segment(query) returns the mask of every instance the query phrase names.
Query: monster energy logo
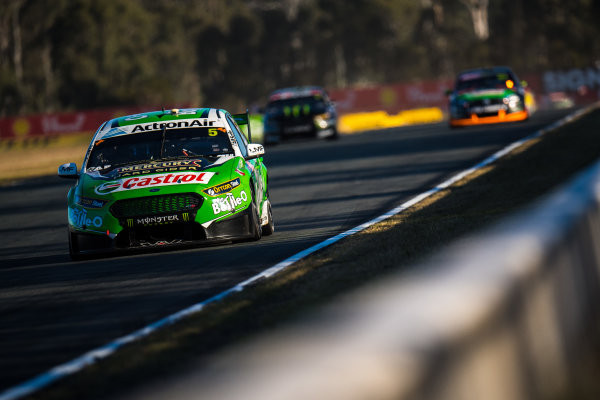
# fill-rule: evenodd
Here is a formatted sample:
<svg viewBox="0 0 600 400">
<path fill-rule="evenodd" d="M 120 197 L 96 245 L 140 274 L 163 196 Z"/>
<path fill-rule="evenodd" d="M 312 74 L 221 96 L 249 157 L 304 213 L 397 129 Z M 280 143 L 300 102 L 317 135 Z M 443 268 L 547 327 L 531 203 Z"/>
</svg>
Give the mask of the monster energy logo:
<svg viewBox="0 0 600 400">
<path fill-rule="evenodd" d="M 287 118 L 293 115 L 295 117 L 299 117 L 301 113 L 301 112 L 305 115 L 309 115 L 310 111 L 310 106 L 309 104 L 299 105 L 301 104 L 297 104 L 292 107 L 288 106 L 283 107 L 284 114 Z"/>
<path fill-rule="evenodd" d="M 189 213 L 183 213 L 181 214 L 177 214 L 162 216 L 152 216 L 133 218 L 127 218 L 126 223 L 128 228 L 131 228 L 135 226 L 149 226 L 164 225 L 173 223 L 184 222 L 189 222 L 191 219 Z"/>
</svg>

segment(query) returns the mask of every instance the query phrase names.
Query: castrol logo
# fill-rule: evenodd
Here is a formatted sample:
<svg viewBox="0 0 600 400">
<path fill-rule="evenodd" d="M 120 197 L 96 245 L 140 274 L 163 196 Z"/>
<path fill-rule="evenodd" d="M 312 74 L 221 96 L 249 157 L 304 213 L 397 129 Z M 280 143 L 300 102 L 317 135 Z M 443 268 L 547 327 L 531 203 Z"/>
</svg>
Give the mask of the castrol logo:
<svg viewBox="0 0 600 400">
<path fill-rule="evenodd" d="M 95 188 L 95 192 L 100 195 L 127 190 L 129 190 L 173 185 L 190 184 L 208 184 L 214 173 L 212 172 L 189 172 L 173 173 L 168 173 L 144 176 L 130 177 L 104 183 Z"/>
</svg>

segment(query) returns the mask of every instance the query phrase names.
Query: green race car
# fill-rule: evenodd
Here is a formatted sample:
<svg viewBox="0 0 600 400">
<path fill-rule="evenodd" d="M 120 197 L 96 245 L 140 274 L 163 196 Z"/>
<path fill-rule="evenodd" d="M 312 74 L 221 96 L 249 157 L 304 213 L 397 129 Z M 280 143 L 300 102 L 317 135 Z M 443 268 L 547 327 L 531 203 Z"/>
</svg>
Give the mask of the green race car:
<svg viewBox="0 0 600 400">
<path fill-rule="evenodd" d="M 514 72 L 509 67 L 497 66 L 486 68 L 480 68 L 463 71 L 457 77 L 454 90 L 448 92 L 449 98 L 449 110 L 450 114 L 449 123 L 451 127 L 459 127 L 476 125 L 501 123 L 527 120 L 529 116 L 527 93 L 523 84 L 518 79 Z"/>
<path fill-rule="evenodd" d="M 76 259 L 88 254 L 132 248 L 201 242 L 212 242 L 236 240 L 256 240 L 275 231 L 267 187 L 267 171 L 262 159 L 264 151 L 263 145 L 250 143 L 238 126 L 248 124 L 247 114 L 233 115 L 222 109 L 199 108 L 150 112 L 113 119 L 102 124 L 93 137 L 84 159 L 80 172 L 75 163 L 62 164 L 58 170 L 59 176 L 78 180 L 68 193 L 68 212 L 69 250 L 72 258 Z"/>
</svg>

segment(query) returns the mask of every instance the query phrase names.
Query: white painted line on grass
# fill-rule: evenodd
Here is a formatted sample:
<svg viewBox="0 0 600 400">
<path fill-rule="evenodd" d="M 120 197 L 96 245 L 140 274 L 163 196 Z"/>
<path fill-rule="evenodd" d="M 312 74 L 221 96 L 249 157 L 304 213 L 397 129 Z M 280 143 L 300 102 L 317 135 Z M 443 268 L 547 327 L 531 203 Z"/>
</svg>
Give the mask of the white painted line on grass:
<svg viewBox="0 0 600 400">
<path fill-rule="evenodd" d="M 319 243 L 292 256 L 248 279 L 210 298 L 166 317 L 130 334 L 117 339 L 103 346 L 90 351 L 72 360 L 57 366 L 31 379 L 0 393 L 0 400 L 15 400 L 35 392 L 65 377 L 76 373 L 88 366 L 113 354 L 124 345 L 141 339 L 161 328 L 172 324 L 188 316 L 198 313 L 207 305 L 223 299 L 234 293 L 243 291 L 246 287 L 261 279 L 268 278 L 283 270 L 311 254 L 344 238 L 357 233 L 377 223 L 396 215 L 482 168 L 498 160 L 512 151 L 530 141 L 579 117 L 593 108 L 593 106 L 576 111 L 547 127 L 509 145 L 472 167 L 457 174 L 429 190 L 420 194 L 397 207 L 371 220 Z"/>
</svg>

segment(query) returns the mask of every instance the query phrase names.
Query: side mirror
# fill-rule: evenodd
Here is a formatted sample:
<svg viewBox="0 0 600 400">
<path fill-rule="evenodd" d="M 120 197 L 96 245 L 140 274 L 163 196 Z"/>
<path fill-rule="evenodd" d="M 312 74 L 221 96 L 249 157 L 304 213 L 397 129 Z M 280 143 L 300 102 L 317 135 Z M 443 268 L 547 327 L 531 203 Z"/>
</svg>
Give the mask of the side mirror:
<svg viewBox="0 0 600 400">
<path fill-rule="evenodd" d="M 77 168 L 76 163 L 67 163 L 58 167 L 58 176 L 62 178 L 73 179 L 77 179 L 78 177 Z"/>
<path fill-rule="evenodd" d="M 247 155 L 246 159 L 252 159 L 260 157 L 264 155 L 265 151 L 263 145 L 254 143 L 249 143 L 247 149 Z"/>
</svg>

